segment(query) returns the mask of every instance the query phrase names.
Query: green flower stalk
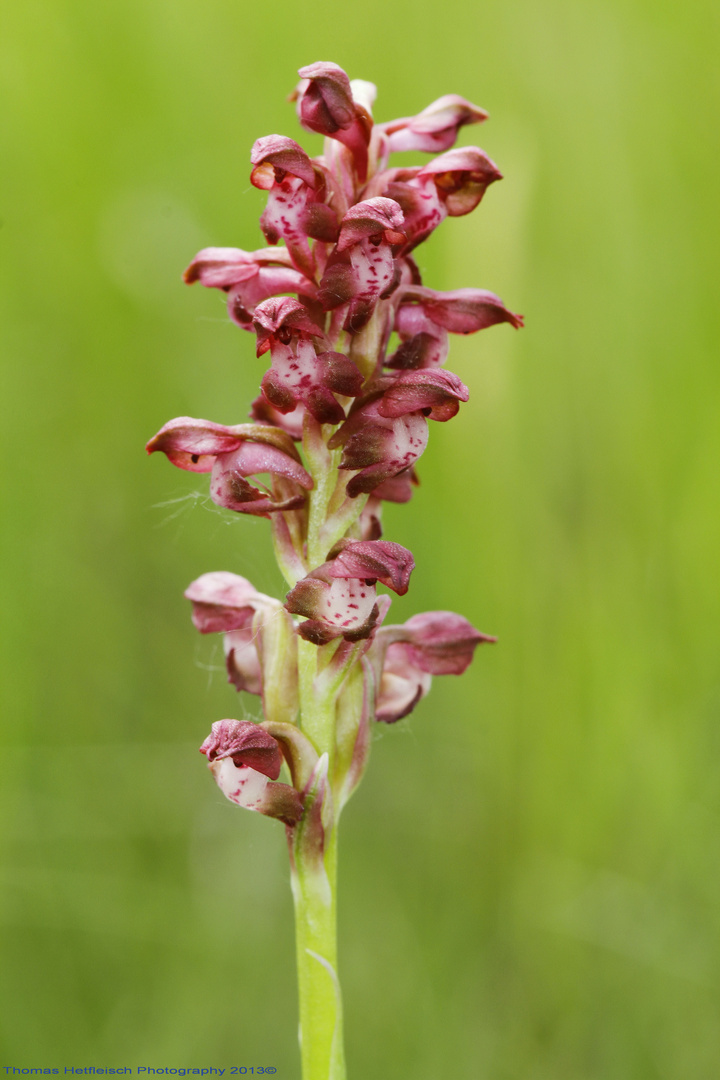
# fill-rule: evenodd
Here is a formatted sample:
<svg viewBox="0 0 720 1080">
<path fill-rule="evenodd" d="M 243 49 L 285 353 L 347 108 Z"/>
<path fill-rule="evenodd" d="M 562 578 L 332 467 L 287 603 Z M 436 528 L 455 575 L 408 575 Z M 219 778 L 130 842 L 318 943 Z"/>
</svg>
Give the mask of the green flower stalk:
<svg viewBox="0 0 720 1080">
<path fill-rule="evenodd" d="M 240 691 L 261 696 L 264 721 L 219 720 L 200 748 L 222 793 L 236 805 L 279 819 L 286 830 L 296 917 L 302 1080 L 345 1080 L 336 932 L 336 875 L 339 817 L 367 767 L 373 722 L 393 723 L 409 713 L 430 688 L 432 675 L 463 673 L 479 643 L 494 641 L 459 615 L 441 610 L 414 616 L 402 625 L 385 624 L 391 600 L 378 586 L 404 595 L 415 563 L 408 549 L 382 538 L 382 501 L 407 503 L 417 482 L 415 466 L 428 441 L 429 421 L 447 422 L 469 396 L 460 378 L 444 369 L 449 333 L 472 333 L 503 321 L 520 328 L 523 321 L 490 292 L 472 287 L 442 293 L 424 286 L 412 252 L 447 216 L 465 216 L 502 174 L 479 147 L 452 149 L 460 126 L 486 120 L 484 111 L 454 94 L 443 97 L 416 116 L 375 125 L 371 112 L 376 89 L 327 62 L 303 67 L 294 97 L 301 126 L 325 136 L 324 154 L 312 160 L 291 138 L 274 134 L 257 140 L 251 152 L 251 183 L 268 195 L 260 225 L 269 246 L 251 253 L 232 248 L 206 248 L 190 263 L 184 279 L 225 291 L 230 319 L 256 337 L 258 355 L 271 361 L 247 422 L 230 426 L 185 416 L 168 422 L 148 444 L 148 452 L 160 450 L 180 469 L 210 474 L 210 497 L 221 507 L 270 519 L 274 553 L 289 590 L 283 600 L 259 594 L 248 580 L 232 572 L 208 572 L 187 588 L 194 624 L 201 633 L 222 634 L 229 680 Z M 426 165 L 388 168 L 389 154 L 405 150 L 440 153 Z"/>
</svg>

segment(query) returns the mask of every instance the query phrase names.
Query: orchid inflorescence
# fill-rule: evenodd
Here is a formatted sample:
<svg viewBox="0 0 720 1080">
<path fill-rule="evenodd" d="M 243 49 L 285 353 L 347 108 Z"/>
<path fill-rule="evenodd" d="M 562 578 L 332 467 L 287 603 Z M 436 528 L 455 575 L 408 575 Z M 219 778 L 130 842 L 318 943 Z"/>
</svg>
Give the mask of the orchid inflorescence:
<svg viewBox="0 0 720 1080">
<path fill-rule="evenodd" d="M 225 291 L 230 320 L 256 337 L 257 355 L 271 358 L 248 422 L 230 426 L 182 416 L 167 423 L 148 443 L 148 452 L 162 450 L 179 469 L 210 474 L 210 497 L 224 509 L 270 518 L 275 556 L 290 589 L 283 601 L 261 594 L 243 576 L 223 571 L 204 574 L 185 591 L 199 632 L 223 635 L 228 677 L 237 690 L 261 696 L 264 721 L 221 719 L 201 747 L 221 791 L 234 803 L 284 821 L 288 836 L 297 919 L 304 1080 L 344 1077 L 335 948 L 335 855 L 338 818 L 367 765 L 372 719 L 389 724 L 407 716 L 429 689 L 432 675 L 463 673 L 479 643 L 494 641 L 459 615 L 441 610 L 413 616 L 402 625 L 385 624 L 391 598 L 376 591 L 379 584 L 405 595 L 414 563 L 410 550 L 382 538 L 382 502 L 407 503 L 418 481 L 414 468 L 428 441 L 428 421 L 449 421 L 470 394 L 460 378 L 445 369 L 449 333 L 470 334 L 503 321 L 520 328 L 522 321 L 495 294 L 475 287 L 442 292 L 424 286 L 412 252 L 447 217 L 469 214 L 501 173 L 479 147 L 453 148 L 460 127 L 485 121 L 487 113 L 457 95 L 444 96 L 417 115 L 377 125 L 372 120 L 375 86 L 349 77 L 335 64 L 322 62 L 300 69 L 301 81 L 293 95 L 302 127 L 325 136 L 323 155 L 312 158 L 289 136 L 271 135 L 256 140 L 251 153 L 251 184 L 268 194 L 260 224 L 268 246 L 251 252 L 233 248 L 205 248 L 185 271 L 185 281 Z M 410 150 L 440 154 L 424 165 L 388 168 L 391 153 Z M 278 780 L 285 763 L 290 783 Z"/>
</svg>

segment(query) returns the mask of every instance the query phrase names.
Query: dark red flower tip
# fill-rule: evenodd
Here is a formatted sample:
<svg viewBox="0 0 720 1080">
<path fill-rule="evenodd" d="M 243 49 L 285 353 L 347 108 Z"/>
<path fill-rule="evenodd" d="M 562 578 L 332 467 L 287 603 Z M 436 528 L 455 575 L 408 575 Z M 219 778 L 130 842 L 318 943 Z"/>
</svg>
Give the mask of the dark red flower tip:
<svg viewBox="0 0 720 1080">
<path fill-rule="evenodd" d="M 379 196 L 355 204 L 348 210 L 342 220 L 337 247 L 338 251 L 343 251 L 364 239 L 377 238 L 377 242 L 384 242 L 391 245 L 403 243 L 406 238 L 401 229 L 404 217 L 401 207 L 392 199 Z"/>
<path fill-rule="evenodd" d="M 326 574 L 332 578 L 352 578 L 373 582 L 378 581 L 394 591 L 399 595 L 404 595 L 408 589 L 410 576 L 415 565 L 412 553 L 401 545 L 393 542 L 383 541 L 354 541 L 343 540 L 329 554 L 329 561 L 325 564 Z"/>
<path fill-rule="evenodd" d="M 277 780 L 281 770 L 283 759 L 278 742 L 262 728 L 251 722 L 226 719 L 212 724 L 211 734 L 201 745 L 200 752 L 207 756 L 209 762 L 230 758 L 237 767 L 246 766 L 263 774 L 273 780 Z"/>
<path fill-rule="evenodd" d="M 299 117 L 303 126 L 311 131 L 330 136 L 335 135 L 339 131 L 349 129 L 356 119 L 356 108 L 348 76 L 342 68 L 331 62 L 317 62 L 299 69 L 298 73 L 303 81 L 297 91 Z"/>
<path fill-rule="evenodd" d="M 318 62 L 299 69 L 302 80 L 293 95 L 297 100 L 297 110 L 300 123 L 308 130 L 328 136 L 341 142 L 350 150 L 355 169 L 360 180 L 364 180 L 367 174 L 368 150 L 373 124 L 368 108 L 354 98 L 352 85 L 346 73 L 338 65 L 328 62 Z"/>
<path fill-rule="evenodd" d="M 446 370 L 432 367 L 405 371 L 383 377 L 382 384 L 387 386 L 378 405 L 378 411 L 381 416 L 395 418 L 419 411 L 435 421 L 447 421 L 457 414 L 460 402 L 466 402 L 469 398 L 469 390 L 456 375 Z"/>
<path fill-rule="evenodd" d="M 264 301 L 254 309 L 253 324 L 257 334 L 257 355 L 262 355 L 270 349 L 273 338 L 286 344 L 294 337 L 302 336 L 323 338 L 323 329 L 316 323 L 307 307 L 299 301 L 290 297 L 274 297 Z"/>
<path fill-rule="evenodd" d="M 254 167 L 250 181 L 257 187 L 267 190 L 273 187 L 280 173 L 280 180 L 287 173 L 300 179 L 311 188 L 315 188 L 318 182 L 312 162 L 301 146 L 288 137 L 277 135 L 271 135 L 257 139 L 251 151 L 251 162 Z"/>
</svg>

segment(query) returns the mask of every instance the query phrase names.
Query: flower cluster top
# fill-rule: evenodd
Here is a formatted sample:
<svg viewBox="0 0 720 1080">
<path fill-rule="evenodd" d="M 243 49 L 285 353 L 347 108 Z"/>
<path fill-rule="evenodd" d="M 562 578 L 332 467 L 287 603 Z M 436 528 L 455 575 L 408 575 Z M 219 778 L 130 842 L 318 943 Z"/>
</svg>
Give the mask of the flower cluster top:
<svg viewBox="0 0 720 1080">
<path fill-rule="evenodd" d="M 457 95 L 444 95 L 417 115 L 383 123 L 373 123 L 374 85 L 350 78 L 334 63 L 320 62 L 302 68 L 294 97 L 301 127 L 325 136 L 323 155 L 312 158 L 290 137 L 274 134 L 257 139 L 251 151 L 251 183 L 268 197 L 259 223 L 268 246 L 252 251 L 215 247 L 200 250 L 185 272 L 185 281 L 225 291 L 230 320 L 256 337 L 257 355 L 270 358 L 248 421 L 233 426 L 183 416 L 167 423 L 148 444 L 149 453 L 160 449 L 179 469 L 210 473 L 210 497 L 223 508 L 271 518 L 275 551 L 290 590 L 283 604 L 256 592 L 244 578 L 224 572 L 206 574 L 187 590 L 200 631 L 224 633 L 229 677 L 237 688 L 262 695 L 266 723 L 295 724 L 304 707 L 298 698 L 297 637 L 328 653 L 317 667 L 318 695 L 332 687 L 336 702 L 355 671 L 365 680 L 364 709 L 383 722 L 403 717 L 428 690 L 431 673 L 461 673 L 478 643 L 487 639 L 460 616 L 445 611 L 416 616 L 402 626 L 382 626 L 390 598 L 376 593 L 377 583 L 404 594 L 414 563 L 409 550 L 381 538 L 381 502 L 407 502 L 417 482 L 415 467 L 428 442 L 428 420 L 447 422 L 468 398 L 468 388 L 445 367 L 449 333 L 470 334 L 503 321 L 520 328 L 523 320 L 491 292 L 473 287 L 444 292 L 425 287 L 412 253 L 445 219 L 470 213 L 502 173 L 480 147 L 453 148 L 460 127 L 485 121 L 486 112 Z M 280 764 L 267 735 L 262 754 L 246 722 L 226 721 L 203 747 L 226 794 L 263 812 Z M 422 166 L 390 166 L 391 155 L 401 150 L 435 154 Z M 302 812 L 284 790 L 276 815 L 292 825 Z M 279 745 L 289 763 L 293 755 L 281 738 Z M 240 768 L 253 774 L 237 787 Z"/>
</svg>

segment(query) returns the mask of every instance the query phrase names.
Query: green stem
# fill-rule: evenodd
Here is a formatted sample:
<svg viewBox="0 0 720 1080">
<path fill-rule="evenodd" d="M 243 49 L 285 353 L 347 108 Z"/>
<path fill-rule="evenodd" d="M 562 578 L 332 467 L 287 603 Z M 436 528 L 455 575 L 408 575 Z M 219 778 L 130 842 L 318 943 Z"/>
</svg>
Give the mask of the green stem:
<svg viewBox="0 0 720 1080">
<path fill-rule="evenodd" d="M 324 544 L 322 535 L 330 501 L 336 487 L 338 467 L 342 454 L 340 450 L 329 451 L 323 436 L 323 427 L 308 414 L 305 418 L 303 437 L 303 445 L 308 469 L 314 481 L 314 488 L 309 492 L 308 505 L 307 551 L 307 560 L 311 569 L 321 565 L 325 560 L 327 549 Z M 325 426 L 329 436 L 335 429 Z"/>
<path fill-rule="evenodd" d="M 328 839 L 323 862 L 319 868 L 303 858 L 297 849 L 292 877 L 292 886 L 295 908 L 302 1076 L 303 1080 L 346 1080 L 343 1042 L 341 997 L 337 972 L 336 879 L 337 846 L 335 828 Z"/>
<path fill-rule="evenodd" d="M 321 529 L 320 534 L 322 544 L 328 552 L 342 537 L 347 535 L 349 531 L 358 520 L 369 498 L 368 494 L 361 494 L 353 499 L 345 498 L 338 509 L 328 517 Z M 344 478 L 341 482 L 344 487 L 346 482 Z"/>
<path fill-rule="evenodd" d="M 327 814 L 322 855 L 312 842 L 308 844 L 301 824 L 296 831 L 291 849 L 292 887 L 295 909 L 302 1075 L 303 1080 L 345 1080 L 341 998 L 337 967 L 336 895 L 337 832 L 330 810 Z M 311 740 L 319 754 L 329 755 L 329 772 L 325 794 L 326 810 L 333 804 L 330 786 L 335 754 L 335 694 L 318 689 L 317 670 L 330 657 L 334 643 L 320 648 L 300 638 L 298 659 L 301 731 Z M 306 817 L 310 817 L 310 808 L 306 806 Z"/>
</svg>

